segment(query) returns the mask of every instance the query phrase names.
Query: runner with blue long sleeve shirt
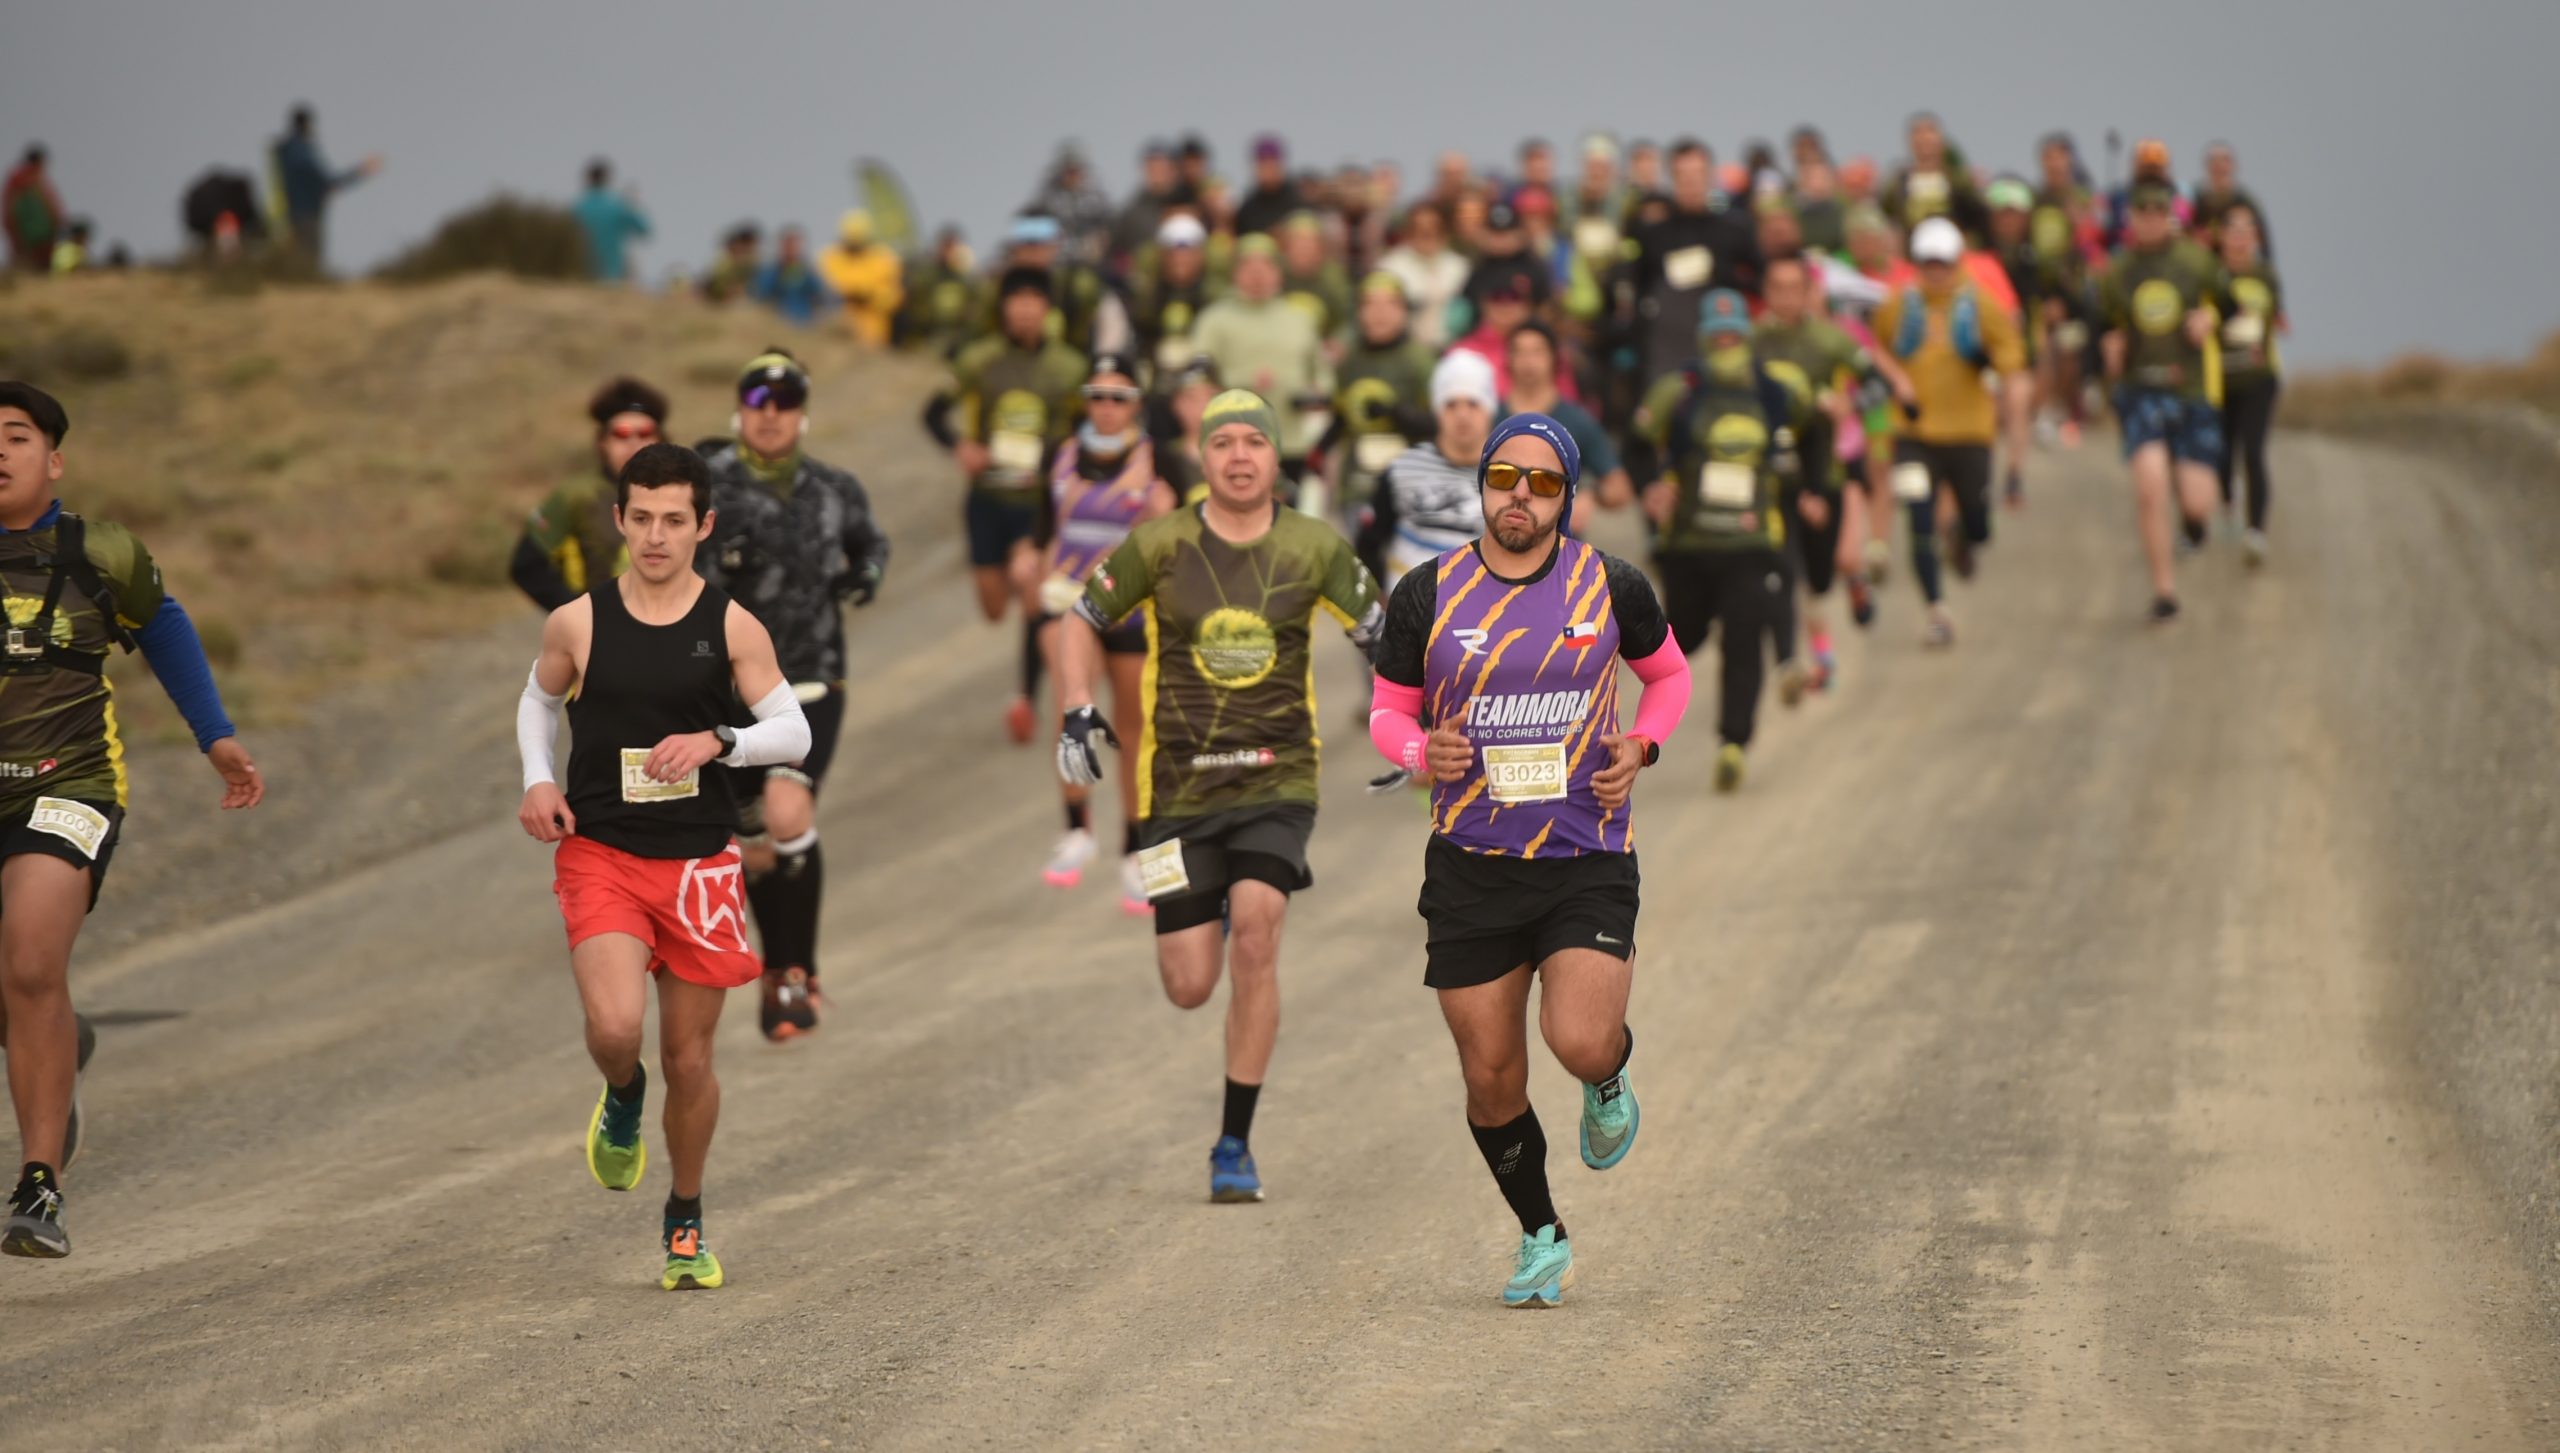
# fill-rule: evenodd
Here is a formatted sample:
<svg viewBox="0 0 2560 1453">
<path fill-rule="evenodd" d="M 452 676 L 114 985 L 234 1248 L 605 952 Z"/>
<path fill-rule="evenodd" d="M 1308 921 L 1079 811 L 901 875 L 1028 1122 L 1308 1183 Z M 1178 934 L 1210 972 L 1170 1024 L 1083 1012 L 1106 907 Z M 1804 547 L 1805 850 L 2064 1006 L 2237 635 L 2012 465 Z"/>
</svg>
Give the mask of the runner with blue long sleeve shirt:
<svg viewBox="0 0 2560 1453">
<path fill-rule="evenodd" d="M 67 413 L 53 397 L 23 382 L 0 381 L 0 656 L 0 936 L 9 946 L 12 973 L 0 982 L 0 1031 L 8 1050 L 10 1090 L 26 1159 L 0 1232 L 0 1253 L 45 1259 L 67 1256 L 61 1175 L 68 1153 L 82 1038 L 67 992 L 67 964 L 82 921 L 94 904 L 118 840 L 127 798 L 127 764 L 103 664 L 112 648 L 139 649 L 225 783 L 224 808 L 252 808 L 263 798 L 264 784 L 222 707 L 199 637 L 142 544 L 122 526 L 65 512 L 54 488 L 63 475 Z"/>
</svg>

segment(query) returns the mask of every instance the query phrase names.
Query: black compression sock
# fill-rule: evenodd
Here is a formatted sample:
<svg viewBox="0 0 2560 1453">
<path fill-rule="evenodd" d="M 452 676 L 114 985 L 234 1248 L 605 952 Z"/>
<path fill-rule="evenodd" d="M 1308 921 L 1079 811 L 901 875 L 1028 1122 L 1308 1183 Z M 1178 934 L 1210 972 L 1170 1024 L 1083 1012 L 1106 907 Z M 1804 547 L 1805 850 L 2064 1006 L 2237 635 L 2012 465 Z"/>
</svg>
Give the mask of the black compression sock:
<svg viewBox="0 0 2560 1453">
<path fill-rule="evenodd" d="M 1559 1241 L 1565 1238 L 1565 1231 L 1553 1204 L 1546 1171 L 1547 1144 L 1533 1107 L 1506 1125 L 1495 1127 L 1469 1126 L 1472 1134 L 1505 1199 L 1519 1219 L 1524 1233 L 1533 1234 L 1548 1224 L 1555 1224 Z"/>
<path fill-rule="evenodd" d="M 797 967 L 814 971 L 817 954 L 817 927 L 821 905 L 824 875 L 821 843 L 814 842 L 800 853 L 779 853 L 775 869 L 750 889 L 750 901 L 763 937 L 765 963 L 769 971 Z"/>
<path fill-rule="evenodd" d="M 613 1099 L 624 1104 L 638 1102 L 644 1099 L 647 1085 L 647 1077 L 644 1065 L 635 1064 L 634 1071 L 626 1084 L 618 1086 L 608 1085 L 608 1093 Z"/>
<path fill-rule="evenodd" d="M 761 875 L 750 876 L 746 888 L 746 896 L 760 939 L 761 956 L 768 970 L 777 970 L 798 963 L 803 952 L 793 944 L 787 924 L 792 918 L 788 905 L 790 894 L 782 882 L 782 875 L 778 867 Z"/>
<path fill-rule="evenodd" d="M 2186 540 L 2190 546 L 2201 547 L 2206 543 L 2208 534 L 2208 521 L 2204 519 L 2187 518 L 2182 522 Z"/>
<path fill-rule="evenodd" d="M 1140 849 L 1138 824 L 1134 822 L 1124 823 L 1123 842 L 1123 856 L 1137 853 Z"/>
<path fill-rule="evenodd" d="M 665 1204 L 664 1215 L 668 1220 L 681 1221 L 699 1221 L 702 1216 L 701 1197 L 679 1197 L 671 1193 Z"/>
<path fill-rule="evenodd" d="M 1090 807 L 1088 802 L 1070 802 L 1063 805 L 1067 826 L 1070 831 L 1089 830 L 1090 820 Z"/>
<path fill-rule="evenodd" d="M 1033 617 L 1026 616 L 1023 625 L 1022 651 L 1020 667 L 1020 693 L 1024 698 L 1037 701 L 1043 666 L 1043 659 L 1039 638 L 1039 621 Z"/>
<path fill-rule="evenodd" d="M 1228 1078 L 1225 1083 L 1225 1096 L 1221 1136 L 1233 1138 L 1241 1142 L 1248 1140 L 1261 1086 L 1243 1084 Z"/>
</svg>

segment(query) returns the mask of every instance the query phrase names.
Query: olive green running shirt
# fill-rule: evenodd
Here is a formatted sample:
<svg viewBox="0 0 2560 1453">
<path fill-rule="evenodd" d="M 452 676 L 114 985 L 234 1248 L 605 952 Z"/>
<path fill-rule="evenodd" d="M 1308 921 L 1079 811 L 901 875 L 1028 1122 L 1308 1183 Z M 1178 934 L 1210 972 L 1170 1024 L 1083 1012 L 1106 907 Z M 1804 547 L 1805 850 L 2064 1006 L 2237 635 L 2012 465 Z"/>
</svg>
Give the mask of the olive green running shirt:
<svg viewBox="0 0 2560 1453">
<path fill-rule="evenodd" d="M 26 658 L 14 650 L 0 653 L 0 812 L 24 814 L 40 795 L 125 806 L 127 783 L 124 750 L 114 711 L 112 686 L 104 678 Z M 122 526 L 90 518 L 85 522 L 85 551 L 111 596 L 125 630 L 139 630 L 156 615 L 165 596 L 159 570 L 141 543 Z M 0 534 L 0 585 L 10 630 L 33 633 L 51 580 L 56 529 Z M 48 630 L 52 644 L 104 659 L 115 643 L 97 605 L 74 584 L 66 583 Z M 19 650 L 41 650 L 41 643 L 20 638 Z"/>
<path fill-rule="evenodd" d="M 1090 577 L 1077 612 L 1099 630 L 1141 613 L 1150 643 L 1143 678 L 1144 728 L 1135 766 L 1141 818 L 1187 819 L 1240 807 L 1317 801 L 1319 752 L 1310 627 L 1319 607 L 1335 616 L 1364 650 L 1382 616 L 1379 587 L 1345 540 L 1323 521 L 1277 506 L 1270 530 L 1250 544 L 1232 544 L 1211 531 L 1197 505 L 1137 526 Z"/>
</svg>

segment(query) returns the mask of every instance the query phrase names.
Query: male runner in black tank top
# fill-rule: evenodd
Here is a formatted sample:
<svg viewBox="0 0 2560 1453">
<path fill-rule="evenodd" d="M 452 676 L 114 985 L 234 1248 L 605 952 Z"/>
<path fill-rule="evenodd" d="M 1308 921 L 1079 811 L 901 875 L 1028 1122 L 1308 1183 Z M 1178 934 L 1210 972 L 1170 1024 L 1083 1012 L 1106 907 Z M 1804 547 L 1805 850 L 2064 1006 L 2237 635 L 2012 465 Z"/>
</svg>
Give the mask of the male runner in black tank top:
<svg viewBox="0 0 2560 1453">
<path fill-rule="evenodd" d="M 745 935 L 740 859 L 726 777 L 705 766 L 745 767 L 795 761 L 809 749 L 809 727 L 762 624 L 694 571 L 694 553 L 712 529 L 710 470 L 691 450 L 659 443 L 634 454 L 617 479 L 616 521 L 628 548 L 630 570 L 552 612 L 517 715 L 526 789 L 518 818 L 531 837 L 558 846 L 555 883 L 585 1017 L 587 1048 L 607 1082 L 587 1129 L 587 1163 L 598 1182 L 615 1191 L 637 1186 L 647 1163 L 640 1122 L 647 1077 L 639 1061 L 648 979 L 658 980 L 661 1069 L 668 1083 L 665 1129 L 674 1178 L 663 1225 L 665 1289 L 719 1287 L 723 1272 L 702 1238 L 701 1182 L 720 1101 L 711 1061 L 714 1032 L 727 990 L 757 981 L 762 968 Z M 576 688 L 567 792 L 555 781 L 553 743 L 562 702 Z M 753 703 L 754 725 L 732 730 L 738 700 Z"/>
</svg>

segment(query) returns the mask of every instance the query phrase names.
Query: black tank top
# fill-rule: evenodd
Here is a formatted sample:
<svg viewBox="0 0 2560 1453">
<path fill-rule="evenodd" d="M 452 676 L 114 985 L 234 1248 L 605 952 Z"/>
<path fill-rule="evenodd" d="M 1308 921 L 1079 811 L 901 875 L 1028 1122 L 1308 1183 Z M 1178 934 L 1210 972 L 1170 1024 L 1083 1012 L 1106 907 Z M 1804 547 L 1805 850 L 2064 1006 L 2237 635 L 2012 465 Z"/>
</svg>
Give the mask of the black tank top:
<svg viewBox="0 0 2560 1453">
<path fill-rule="evenodd" d="M 624 603 L 618 581 L 607 581 L 590 592 L 594 625 L 586 671 L 567 712 L 573 738 L 565 793 L 580 835 L 641 858 L 686 859 L 714 856 L 725 848 L 737 823 L 725 769 L 703 766 L 692 783 L 660 784 L 640 770 L 649 752 L 668 735 L 702 731 L 731 720 L 735 696 L 724 630 L 729 596 L 706 582 L 692 608 L 676 623 L 655 627 L 635 620 Z"/>
</svg>

